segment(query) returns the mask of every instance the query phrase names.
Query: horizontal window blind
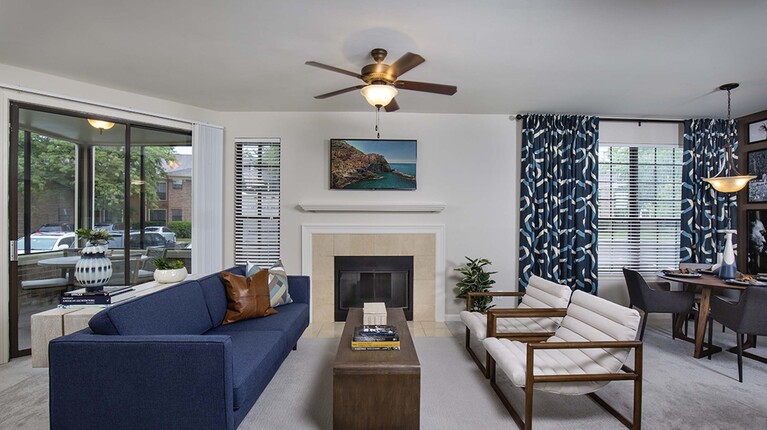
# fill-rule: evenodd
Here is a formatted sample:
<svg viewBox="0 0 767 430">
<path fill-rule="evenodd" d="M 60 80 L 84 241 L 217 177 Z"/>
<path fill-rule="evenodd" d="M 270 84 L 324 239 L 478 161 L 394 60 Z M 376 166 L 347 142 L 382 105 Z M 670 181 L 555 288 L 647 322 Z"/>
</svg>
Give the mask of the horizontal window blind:
<svg viewBox="0 0 767 430">
<path fill-rule="evenodd" d="M 271 265 L 280 258 L 280 141 L 273 139 L 236 139 L 235 158 L 235 264 L 255 263 L 261 266 Z"/>
<path fill-rule="evenodd" d="M 679 256 L 682 171 L 682 148 L 677 146 L 653 146 L 649 145 L 623 146 L 601 145 L 599 152 L 599 205 L 598 268 L 600 275 L 621 274 L 623 266 L 647 273 L 678 266 Z"/>
</svg>

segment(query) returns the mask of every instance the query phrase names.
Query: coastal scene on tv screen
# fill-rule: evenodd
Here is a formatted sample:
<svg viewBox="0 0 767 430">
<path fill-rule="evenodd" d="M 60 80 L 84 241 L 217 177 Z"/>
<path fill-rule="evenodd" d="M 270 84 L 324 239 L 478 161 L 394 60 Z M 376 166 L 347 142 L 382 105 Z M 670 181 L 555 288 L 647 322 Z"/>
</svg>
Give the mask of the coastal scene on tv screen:
<svg viewBox="0 0 767 430">
<path fill-rule="evenodd" d="M 406 190 L 416 190 L 416 165 L 417 145 L 416 140 L 372 140 L 350 139 L 331 139 L 330 143 L 331 149 L 331 189 Z"/>
</svg>

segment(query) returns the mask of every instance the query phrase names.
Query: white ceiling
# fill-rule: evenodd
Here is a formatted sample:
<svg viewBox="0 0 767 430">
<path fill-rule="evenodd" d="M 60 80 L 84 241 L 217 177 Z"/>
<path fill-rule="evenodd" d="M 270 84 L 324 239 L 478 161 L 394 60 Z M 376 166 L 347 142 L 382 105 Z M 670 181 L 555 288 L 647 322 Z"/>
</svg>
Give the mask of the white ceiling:
<svg viewBox="0 0 767 430">
<path fill-rule="evenodd" d="M 361 83 L 354 78 L 303 65 L 309 59 L 354 71 L 373 61 L 367 55 L 372 48 L 383 47 L 389 51 L 388 64 L 408 50 L 422 55 L 427 61 L 405 75 L 402 79 L 458 85 L 458 93 L 451 97 L 404 91 L 397 98 L 403 112 L 495 113 L 548 112 L 679 118 L 726 115 L 726 95 L 715 88 L 727 82 L 739 82 L 742 86 L 733 92 L 733 115 L 739 116 L 767 109 L 767 1 L 724 0 L 580 0 L 374 1 L 360 0 L 306 1 L 113 0 L 0 0 L 0 62 L 106 86 L 221 111 L 371 111 L 361 95 L 353 92 L 325 100 L 315 100 L 312 96 Z"/>
</svg>

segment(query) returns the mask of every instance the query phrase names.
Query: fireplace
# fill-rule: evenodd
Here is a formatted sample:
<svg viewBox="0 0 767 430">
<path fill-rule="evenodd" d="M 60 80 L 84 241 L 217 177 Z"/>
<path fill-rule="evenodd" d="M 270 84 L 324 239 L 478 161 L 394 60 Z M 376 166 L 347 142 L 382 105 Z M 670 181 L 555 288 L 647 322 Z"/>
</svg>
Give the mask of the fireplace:
<svg viewBox="0 0 767 430">
<path fill-rule="evenodd" d="M 414 271 L 413 256 L 334 256 L 334 315 L 335 321 L 345 321 L 349 308 L 362 307 L 365 302 L 384 302 L 387 307 L 402 307 L 407 320 L 413 320 L 413 281 Z"/>
</svg>

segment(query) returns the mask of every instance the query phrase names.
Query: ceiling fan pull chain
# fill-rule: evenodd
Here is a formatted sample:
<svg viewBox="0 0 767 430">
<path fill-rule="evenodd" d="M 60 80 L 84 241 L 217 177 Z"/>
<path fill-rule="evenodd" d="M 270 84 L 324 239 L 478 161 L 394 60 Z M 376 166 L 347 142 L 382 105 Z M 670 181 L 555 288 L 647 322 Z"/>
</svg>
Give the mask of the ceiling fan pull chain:
<svg viewBox="0 0 767 430">
<path fill-rule="evenodd" d="M 377 135 L 377 139 L 380 139 L 379 124 L 380 107 L 376 107 L 376 119 L 375 130 Z"/>
</svg>

